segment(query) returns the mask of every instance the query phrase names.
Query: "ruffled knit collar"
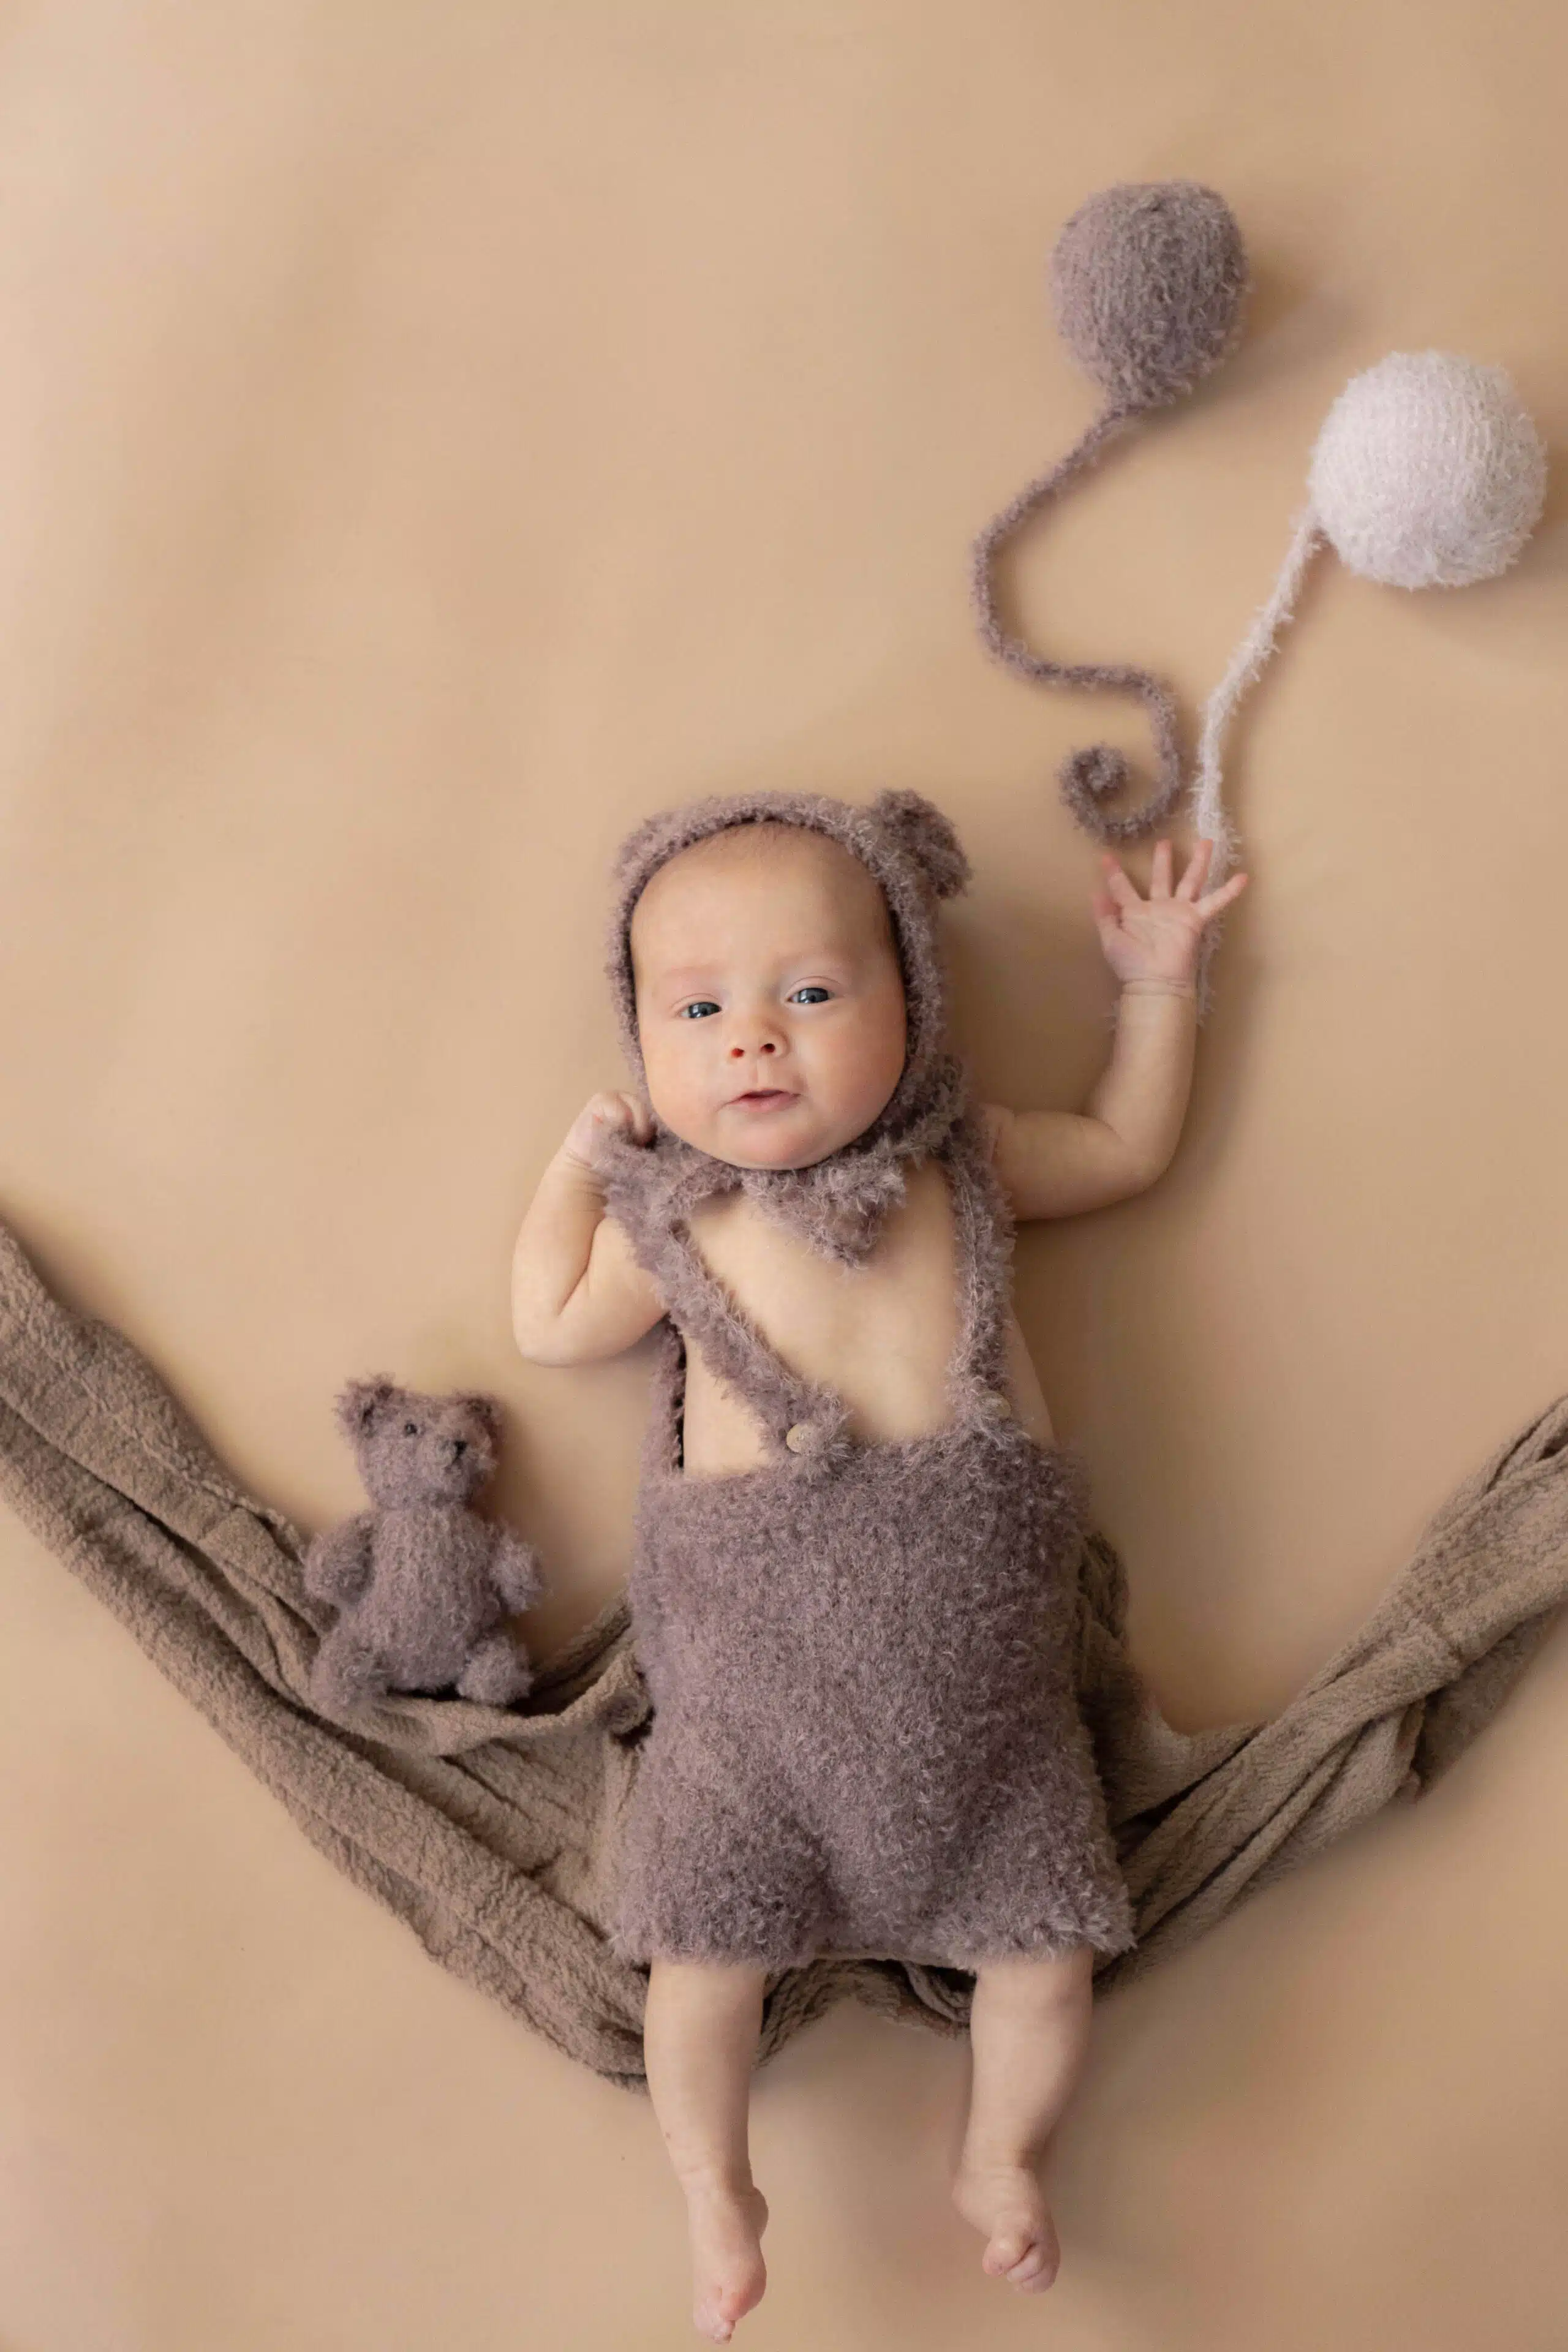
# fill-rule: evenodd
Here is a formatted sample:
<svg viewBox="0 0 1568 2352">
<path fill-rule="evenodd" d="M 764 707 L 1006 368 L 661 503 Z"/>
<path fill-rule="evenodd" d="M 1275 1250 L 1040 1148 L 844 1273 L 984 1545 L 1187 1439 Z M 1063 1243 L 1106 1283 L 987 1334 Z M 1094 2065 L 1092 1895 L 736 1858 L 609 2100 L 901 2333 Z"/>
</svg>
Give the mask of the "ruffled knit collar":
<svg viewBox="0 0 1568 2352">
<path fill-rule="evenodd" d="M 938 1152 L 968 1106 L 963 1067 L 953 1055 L 935 1055 L 915 1092 L 901 1086 L 886 1109 L 863 1135 L 816 1162 L 800 1169 L 749 1169 L 715 1158 L 674 1134 L 656 1118 L 653 1141 L 642 1146 L 625 1134 L 612 1134 L 600 1141 L 597 1163 L 605 1179 L 606 1204 L 613 1214 L 623 1187 L 633 1187 L 642 1214 L 667 1228 L 683 1223 L 700 1201 L 738 1191 L 770 1217 L 834 1261 L 851 1266 L 864 1263 L 879 1238 L 889 1213 L 904 1199 L 906 1170 Z"/>
</svg>

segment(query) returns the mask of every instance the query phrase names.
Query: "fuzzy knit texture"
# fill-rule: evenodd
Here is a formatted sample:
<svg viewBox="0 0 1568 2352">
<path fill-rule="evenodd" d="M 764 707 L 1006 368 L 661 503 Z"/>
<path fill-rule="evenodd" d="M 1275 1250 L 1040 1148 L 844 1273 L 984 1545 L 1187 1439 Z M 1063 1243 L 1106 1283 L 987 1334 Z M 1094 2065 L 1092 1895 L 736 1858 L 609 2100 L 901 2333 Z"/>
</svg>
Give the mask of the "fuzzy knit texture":
<svg viewBox="0 0 1568 2352">
<path fill-rule="evenodd" d="M 315 1713 L 310 1669 L 332 1612 L 305 1589 L 305 1537 L 281 1511 L 245 1491 L 144 1352 L 113 1326 L 57 1297 L 11 1226 L 0 1222 L 0 1492 L 25 1526 L 115 1614 L 146 1654 L 287 1809 L 310 1842 L 370 1897 L 405 1923 L 430 1957 L 604 2079 L 640 2090 L 646 1976 L 609 1946 L 607 1867 L 637 1777 L 652 1706 L 632 1643 L 625 1591 L 541 1664 L 524 1707 L 395 1693 L 366 1706 L 351 1729 Z M 1126 1652 L 1127 1580 L 1112 1546 L 1091 1529 L 1079 1557 L 1073 1669 L 1137 1926 L 1135 1948 L 1096 1958 L 1096 1990 L 1110 1990 L 1183 1951 L 1240 1905 L 1383 1810 L 1426 1790 L 1504 1705 L 1568 1597 L 1568 1394 L 1497 1444 L 1435 1513 L 1373 1612 L 1274 1718 L 1182 1734 L 1166 1723 Z M 973 1981 L 961 1971 L 883 1958 L 818 1960 L 769 1978 L 761 2032 L 763 2062 L 841 1998 L 948 2035 L 964 2032 Z"/>
<path fill-rule="evenodd" d="M 1136 695 L 1148 712 L 1154 737 L 1157 781 L 1152 795 L 1137 809 L 1112 814 L 1103 804 L 1131 782 L 1131 766 L 1121 749 L 1103 742 L 1068 753 L 1058 773 L 1063 797 L 1081 825 L 1105 843 L 1140 838 L 1167 819 L 1183 788 L 1177 705 L 1169 686 L 1146 670 L 1124 664 L 1062 663 L 1040 655 L 1005 627 L 997 606 L 996 557 L 1027 519 L 1084 470 L 1136 417 L 1187 394 L 1239 341 L 1251 277 L 1238 225 L 1222 196 L 1200 183 L 1175 181 L 1114 184 L 1089 196 L 1066 222 L 1051 255 L 1049 284 L 1058 327 L 1080 364 L 1106 396 L 1100 411 L 1063 459 L 1027 485 L 978 535 L 971 553 L 971 590 L 980 636 L 995 658 L 1034 681 Z"/>
<path fill-rule="evenodd" d="M 909 789 L 884 789 L 865 807 L 814 792 L 759 789 L 704 798 L 654 814 L 632 829 L 612 858 L 612 898 L 605 937 L 605 967 L 623 1052 L 646 1103 L 647 1083 L 638 1034 L 630 932 L 635 904 L 656 872 L 679 852 L 720 833 L 766 823 L 821 833 L 855 855 L 878 882 L 889 909 L 904 987 L 907 1053 L 900 1081 L 887 1106 L 863 1134 L 830 1158 L 804 1170 L 745 1169 L 712 1159 L 670 1131 L 649 1105 L 654 1141 L 626 1164 L 650 1200 L 657 1191 L 665 1219 L 673 1221 L 700 1199 L 721 1191 L 741 1192 L 770 1215 L 842 1264 L 859 1264 L 873 1246 L 886 1212 L 903 1197 L 903 1166 L 942 1139 L 963 1104 L 963 1075 L 947 1043 L 947 982 L 935 919 L 936 903 L 966 888 L 973 872 L 950 820 L 927 798 Z M 621 1164 L 615 1138 L 605 1145 L 608 1164 Z"/>
<path fill-rule="evenodd" d="M 907 1059 L 889 1105 L 859 1139 L 799 1171 L 741 1170 L 661 1130 L 648 1146 L 612 1131 L 600 1149 L 605 1201 L 665 1302 L 666 1319 L 636 1515 L 629 1599 L 633 1633 L 656 1709 L 617 1865 L 613 1949 L 632 1963 L 668 1957 L 800 1968 L 819 1956 L 896 1956 L 948 1967 L 1007 1954 L 1127 1949 L 1134 1932 L 1070 1675 L 1075 1572 L 1088 1491 L 1080 1462 L 1038 1443 L 1012 1418 L 1005 1389 L 1013 1221 L 948 1044 L 938 898 L 963 887 L 971 869 L 949 819 L 918 793 L 884 791 L 866 811 L 824 795 L 757 791 L 663 811 L 637 828 L 618 854 L 607 963 L 627 1053 L 641 1079 L 628 933 L 638 894 L 668 858 L 715 833 L 763 821 L 828 834 L 858 855 L 883 890 L 905 980 Z M 956 1216 L 959 1339 L 947 1380 L 951 1421 L 936 1433 L 889 1444 L 857 1440 L 838 1393 L 796 1377 L 707 1267 L 689 1232 L 693 1201 L 741 1186 L 830 1258 L 858 1260 L 876 1240 L 906 1165 L 931 1159 L 942 1168 Z M 687 1477 L 681 1454 L 686 1347 L 694 1339 L 726 1386 L 751 1407 L 767 1451 L 761 1467 L 731 1475 Z M 857 1213 L 846 1230 L 846 1181 Z"/>
<path fill-rule="evenodd" d="M 1225 733 L 1244 693 L 1259 676 L 1294 608 L 1310 560 L 1325 540 L 1351 571 L 1376 583 L 1409 589 L 1459 586 L 1497 576 L 1516 562 L 1541 516 L 1546 493 L 1546 446 L 1504 369 L 1455 354 L 1430 350 L 1394 352 L 1349 380 L 1328 412 L 1310 457 L 1306 503 L 1295 518 L 1281 572 L 1205 704 L 1191 810 L 1194 830 L 1215 843 L 1204 887 L 1219 887 L 1236 862 L 1240 843 L 1224 808 L 1221 756 Z M 1223 915 L 1205 929 L 1197 976 L 1200 1019 L 1211 1009 L 1213 958 L 1222 934 Z"/>
<path fill-rule="evenodd" d="M 494 1473 L 500 1423 L 500 1400 L 481 1392 L 427 1393 L 399 1387 L 385 1374 L 347 1383 L 336 1401 L 336 1419 L 352 1445 L 372 1507 L 315 1537 L 302 1564 L 308 1591 L 337 1608 L 337 1620 L 318 1651 L 311 1679 L 312 1699 L 324 1712 L 351 1716 L 365 1699 L 393 1688 L 437 1691 L 454 1687 L 463 1696 L 504 1706 L 527 1695 L 531 1665 L 509 1621 L 541 1599 L 544 1587 L 537 1556 L 510 1530 L 483 1518 L 469 1506 Z"/>
<path fill-rule="evenodd" d="M 1409 589 L 1464 585 L 1500 575 L 1516 561 L 1542 512 L 1546 483 L 1545 446 L 1504 369 L 1457 354 L 1429 350 L 1393 352 L 1347 383 L 1324 418 L 1309 467 L 1309 491 L 1323 530 L 1348 568 L 1375 582 Z"/>
<path fill-rule="evenodd" d="M 1294 520 L 1288 555 L 1268 598 L 1258 612 L 1205 708 L 1196 767 L 1190 796 L 1190 820 L 1194 835 L 1214 844 L 1204 882 L 1205 893 L 1217 890 L 1239 861 L 1239 836 L 1226 810 L 1223 798 L 1222 744 L 1230 719 L 1250 683 L 1260 674 L 1273 649 L 1278 635 L 1292 617 L 1311 559 L 1321 539 L 1321 527 L 1310 500 Z M 1213 961 L 1224 931 L 1225 913 L 1211 916 L 1200 938 L 1195 977 L 1198 1021 L 1205 1021 L 1213 1004 Z"/>
<path fill-rule="evenodd" d="M 952 1188 L 960 1249 L 960 1339 L 948 1381 L 954 1418 L 936 1433 L 889 1443 L 856 1440 L 837 1391 L 796 1377 L 707 1269 L 686 1232 L 627 1164 L 610 1181 L 606 1198 L 668 1305 L 637 1511 L 629 1598 L 633 1633 L 656 1712 L 625 1831 L 611 1940 L 628 1961 L 667 1957 L 802 1967 L 821 1954 L 895 1956 L 952 1968 L 1005 1954 L 1128 1949 L 1134 1929 L 1073 1684 L 1073 1625 L 1088 1477 L 1066 1448 L 1042 1446 L 1012 1418 L 1004 1388 L 1010 1219 L 976 1122 L 961 1116 L 933 1152 Z M 690 1339 L 755 1414 L 768 1458 L 741 1474 L 687 1477 L 680 1447 L 686 1347 Z"/>
</svg>

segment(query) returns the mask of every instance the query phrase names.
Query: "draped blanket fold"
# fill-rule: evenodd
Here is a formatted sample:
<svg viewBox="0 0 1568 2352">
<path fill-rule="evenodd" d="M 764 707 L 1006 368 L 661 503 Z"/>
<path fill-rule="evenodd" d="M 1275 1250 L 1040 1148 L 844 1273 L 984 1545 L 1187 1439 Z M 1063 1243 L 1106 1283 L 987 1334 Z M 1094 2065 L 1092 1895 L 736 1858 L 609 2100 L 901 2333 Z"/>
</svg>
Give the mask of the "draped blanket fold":
<svg viewBox="0 0 1568 2352">
<path fill-rule="evenodd" d="M 303 1591 L 303 1537 L 281 1513 L 243 1493 L 147 1360 L 115 1328 L 54 1298 L 9 1229 L 0 1223 L 0 1490 L 22 1520 L 97 1594 L 337 1866 L 411 1927 L 431 1956 L 605 2079 L 641 2087 L 644 1973 L 613 1957 L 605 1935 L 616 1842 L 650 1712 L 621 1596 L 542 1664 L 524 1710 L 397 1693 L 342 1725 L 315 1714 L 307 1697 L 310 1664 L 332 1612 Z M 1494 1451 L 1431 1517 L 1408 1564 L 1363 1625 L 1273 1719 L 1183 1735 L 1166 1724 L 1126 1654 L 1126 1582 L 1115 1550 L 1096 1532 L 1082 1546 L 1077 1680 L 1139 1929 L 1137 1948 L 1105 1958 L 1095 1982 L 1103 1989 L 1184 1948 L 1237 1905 L 1384 1807 L 1418 1797 L 1497 1713 L 1568 1599 L 1568 1395 Z M 762 2057 L 841 1997 L 952 2034 L 965 2028 L 971 1981 L 960 1971 L 893 1959 L 822 1959 L 769 1979 Z"/>
</svg>

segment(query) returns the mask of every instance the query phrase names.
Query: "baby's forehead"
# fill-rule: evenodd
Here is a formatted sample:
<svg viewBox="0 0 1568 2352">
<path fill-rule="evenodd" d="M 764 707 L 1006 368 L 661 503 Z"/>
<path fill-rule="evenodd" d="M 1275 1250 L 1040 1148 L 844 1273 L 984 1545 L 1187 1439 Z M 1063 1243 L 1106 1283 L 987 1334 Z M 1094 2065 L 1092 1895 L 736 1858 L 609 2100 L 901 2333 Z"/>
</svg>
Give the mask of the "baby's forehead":
<svg viewBox="0 0 1568 2352">
<path fill-rule="evenodd" d="M 708 905 L 730 885 L 752 894 L 759 884 L 787 887 L 793 904 L 817 902 L 824 915 L 856 928 L 866 923 L 885 933 L 890 929 L 889 913 L 880 886 L 863 862 L 841 844 L 816 830 L 772 823 L 731 826 L 687 846 L 659 866 L 641 893 L 630 919 L 633 938 Z"/>
</svg>

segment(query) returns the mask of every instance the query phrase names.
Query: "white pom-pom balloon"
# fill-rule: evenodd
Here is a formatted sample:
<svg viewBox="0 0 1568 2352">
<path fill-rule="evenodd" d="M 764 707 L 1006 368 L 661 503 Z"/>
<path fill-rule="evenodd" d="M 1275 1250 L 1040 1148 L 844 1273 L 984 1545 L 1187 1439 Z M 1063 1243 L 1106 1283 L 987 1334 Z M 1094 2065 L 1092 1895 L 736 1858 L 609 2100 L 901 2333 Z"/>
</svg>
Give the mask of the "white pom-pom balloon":
<svg viewBox="0 0 1568 2352">
<path fill-rule="evenodd" d="M 1289 619 L 1310 557 L 1325 538 L 1351 570 L 1380 583 L 1409 588 L 1463 585 L 1498 575 L 1515 561 L 1540 519 L 1546 489 L 1546 448 L 1504 370 L 1458 355 L 1429 351 L 1393 353 L 1348 382 L 1324 420 L 1310 463 L 1307 503 L 1295 518 L 1291 544 L 1278 581 L 1206 705 L 1191 806 L 1195 831 L 1215 843 L 1204 890 L 1216 888 L 1234 863 L 1238 843 L 1222 806 L 1220 750 L 1224 730 L 1242 694 L 1268 660 L 1279 628 Z M 1208 967 L 1221 925 L 1216 918 L 1205 929 L 1199 964 L 1199 1013 L 1209 1007 Z"/>
<path fill-rule="evenodd" d="M 1436 351 L 1393 353 L 1349 382 L 1329 411 L 1313 452 L 1309 477 L 1310 501 L 1325 533 L 1348 568 L 1378 583 L 1407 588 L 1462 585 L 1496 575 L 1513 563 L 1540 518 L 1545 496 L 1546 457 L 1541 438 L 1502 368 Z"/>
</svg>

